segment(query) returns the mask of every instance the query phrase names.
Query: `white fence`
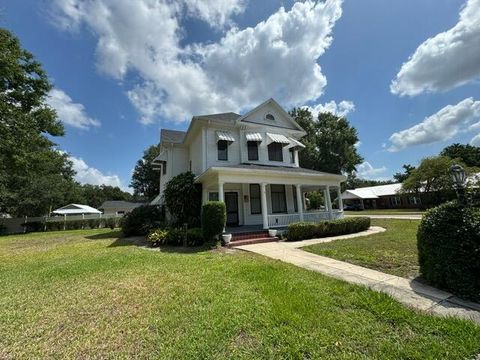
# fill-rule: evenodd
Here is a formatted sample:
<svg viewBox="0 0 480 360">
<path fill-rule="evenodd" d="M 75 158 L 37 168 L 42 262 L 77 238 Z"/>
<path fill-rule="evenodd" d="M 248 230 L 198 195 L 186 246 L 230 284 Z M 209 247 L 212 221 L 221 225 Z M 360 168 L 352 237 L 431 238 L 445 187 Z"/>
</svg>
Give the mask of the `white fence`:
<svg viewBox="0 0 480 360">
<path fill-rule="evenodd" d="M 47 217 L 48 216 L 38 217 L 7 218 L 0 218 L 0 235 L 14 234 L 23 233 L 27 231 L 28 223 L 42 223 L 54 221 L 63 221 L 65 222 L 82 220 L 99 219 L 121 218 L 124 215 L 120 214 L 85 214 L 83 215 L 55 216 Z"/>
<path fill-rule="evenodd" d="M 270 228 L 287 226 L 291 223 L 298 222 L 300 221 L 300 217 L 298 213 L 292 214 L 274 214 L 268 215 L 268 225 Z M 316 222 L 330 219 L 330 214 L 326 211 L 317 211 L 313 212 L 304 212 L 303 216 L 305 222 Z M 343 218 L 343 211 L 334 210 L 332 213 L 332 218 L 335 219 Z"/>
</svg>

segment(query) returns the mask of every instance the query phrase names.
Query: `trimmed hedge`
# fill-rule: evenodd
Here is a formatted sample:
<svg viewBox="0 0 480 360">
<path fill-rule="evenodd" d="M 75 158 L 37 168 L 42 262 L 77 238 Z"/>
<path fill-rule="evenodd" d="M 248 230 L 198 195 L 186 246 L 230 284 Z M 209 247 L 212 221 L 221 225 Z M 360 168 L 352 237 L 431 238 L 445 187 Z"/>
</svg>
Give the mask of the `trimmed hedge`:
<svg viewBox="0 0 480 360">
<path fill-rule="evenodd" d="M 480 208 L 462 206 L 455 202 L 450 202 L 430 210 L 425 214 L 418 229 L 417 236 L 417 242 L 419 258 L 420 272 L 425 279 L 432 285 L 442 288 L 462 297 L 476 301 L 480 301 Z"/>
<path fill-rule="evenodd" d="M 122 220 L 121 225 L 124 236 L 144 235 L 148 234 L 150 230 L 155 228 L 162 227 L 165 219 L 161 210 L 160 206 L 144 205 L 133 209 L 133 210 L 125 215 Z"/>
<path fill-rule="evenodd" d="M 182 246 L 184 243 L 185 230 L 181 229 L 170 229 L 158 228 L 150 231 L 147 236 L 147 240 L 151 243 L 152 246 L 167 245 L 178 246 Z M 204 244 L 202 229 L 198 228 L 192 228 L 187 230 L 187 246 L 198 246 Z"/>
<path fill-rule="evenodd" d="M 341 235 L 359 232 L 366 230 L 370 227 L 371 222 L 369 217 L 353 217 L 351 218 L 346 218 L 315 223 L 311 222 L 303 222 L 293 223 L 288 226 L 286 234 L 287 241 L 296 241 L 315 238 L 320 238 L 324 237 Z"/>
<path fill-rule="evenodd" d="M 202 206 L 201 221 L 203 233 L 203 238 L 207 241 L 213 241 L 215 237 L 222 233 L 225 226 L 226 220 L 226 208 L 224 202 L 216 201 L 209 201 Z"/>
</svg>

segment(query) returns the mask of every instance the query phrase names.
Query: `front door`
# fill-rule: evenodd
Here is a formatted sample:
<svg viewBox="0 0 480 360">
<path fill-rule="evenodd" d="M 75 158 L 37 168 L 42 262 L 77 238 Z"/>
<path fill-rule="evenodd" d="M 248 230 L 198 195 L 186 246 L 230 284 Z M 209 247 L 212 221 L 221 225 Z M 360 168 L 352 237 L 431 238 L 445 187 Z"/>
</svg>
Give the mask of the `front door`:
<svg viewBox="0 0 480 360">
<path fill-rule="evenodd" d="M 225 196 L 226 214 L 227 215 L 226 224 L 228 226 L 238 226 L 239 224 L 238 200 L 238 194 L 235 192 L 225 192 Z"/>
</svg>

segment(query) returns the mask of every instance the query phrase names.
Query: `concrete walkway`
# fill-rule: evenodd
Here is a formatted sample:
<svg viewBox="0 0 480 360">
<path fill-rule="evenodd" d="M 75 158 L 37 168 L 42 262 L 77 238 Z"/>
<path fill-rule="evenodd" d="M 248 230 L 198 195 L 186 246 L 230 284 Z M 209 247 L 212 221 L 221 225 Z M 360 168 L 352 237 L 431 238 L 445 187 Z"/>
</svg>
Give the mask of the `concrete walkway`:
<svg viewBox="0 0 480 360">
<path fill-rule="evenodd" d="M 366 286 L 374 290 L 386 293 L 407 306 L 441 316 L 451 316 L 468 319 L 480 324 L 480 304 L 464 301 L 449 293 L 424 284 L 418 281 L 407 279 L 325 257 L 301 250 L 300 247 L 342 239 L 369 235 L 386 230 L 378 227 L 371 227 L 369 230 L 358 234 L 293 242 L 275 242 L 240 246 L 236 248 L 259 254 L 333 277 L 351 283 Z"/>
</svg>

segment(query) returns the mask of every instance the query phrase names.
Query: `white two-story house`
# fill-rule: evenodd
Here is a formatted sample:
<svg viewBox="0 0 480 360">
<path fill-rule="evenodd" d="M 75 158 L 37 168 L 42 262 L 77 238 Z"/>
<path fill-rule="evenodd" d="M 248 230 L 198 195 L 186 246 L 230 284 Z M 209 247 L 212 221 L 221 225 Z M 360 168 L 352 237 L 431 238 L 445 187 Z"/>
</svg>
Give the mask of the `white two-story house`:
<svg viewBox="0 0 480 360">
<path fill-rule="evenodd" d="M 270 99 L 243 115 L 230 112 L 210 115 L 194 116 L 186 132 L 173 130 L 162 129 L 160 137 L 160 154 L 154 161 L 154 166 L 160 170 L 160 193 L 153 203 L 161 205 L 163 191 L 167 182 L 173 177 L 183 172 L 190 171 L 196 175 L 196 182 L 202 185 L 202 202 L 217 200 L 225 202 L 227 211 L 227 226 L 260 225 L 265 229 L 285 226 L 292 222 L 303 221 L 313 221 L 343 217 L 340 189 L 340 184 L 346 180 L 346 176 L 304 169 L 299 166 L 299 153 L 304 147 L 300 140 L 306 133 L 275 100 Z M 321 211 L 306 211 L 305 193 L 316 190 L 324 190 L 325 208 Z"/>
</svg>

